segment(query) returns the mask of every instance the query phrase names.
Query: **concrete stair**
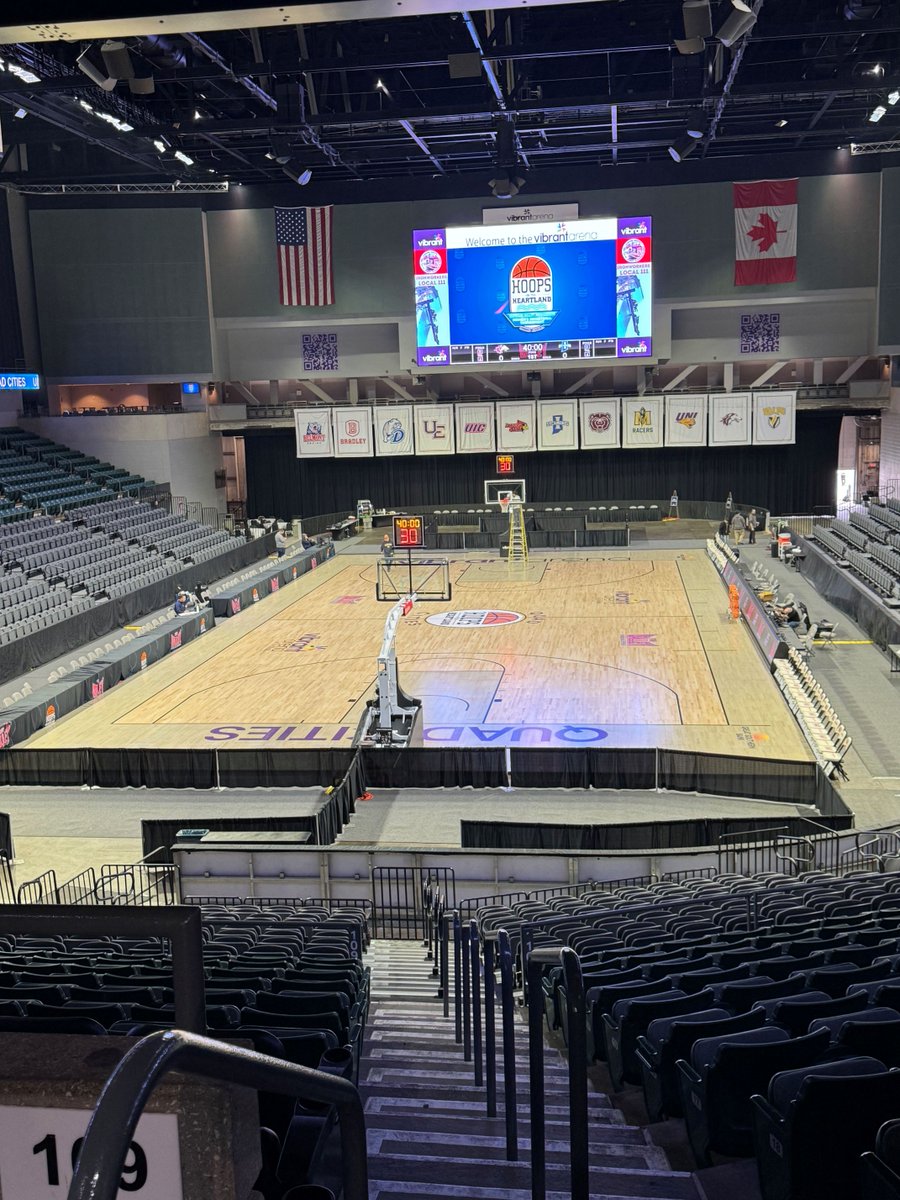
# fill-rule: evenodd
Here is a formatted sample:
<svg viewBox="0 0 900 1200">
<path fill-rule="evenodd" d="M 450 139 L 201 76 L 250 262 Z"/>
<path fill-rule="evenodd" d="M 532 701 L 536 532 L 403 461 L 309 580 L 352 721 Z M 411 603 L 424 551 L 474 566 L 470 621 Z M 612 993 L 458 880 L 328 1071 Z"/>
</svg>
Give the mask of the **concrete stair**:
<svg viewBox="0 0 900 1200">
<path fill-rule="evenodd" d="M 521 1011 L 516 1014 L 516 1096 L 519 1115 L 517 1161 L 507 1161 L 503 1096 L 503 1069 L 499 1005 L 496 1020 L 498 1117 L 486 1116 L 486 1089 L 474 1086 L 474 1064 L 464 1062 L 462 1046 L 455 1043 L 453 1018 L 445 1019 L 436 981 L 422 946 L 414 942 L 375 941 L 366 958 L 372 969 L 372 998 L 360 1070 L 360 1087 L 366 1112 L 371 1200 L 433 1200 L 442 1197 L 470 1200 L 531 1200 L 527 1030 Z M 700 1200 L 692 1174 L 670 1170 L 664 1151 L 650 1142 L 643 1129 L 629 1125 L 607 1095 L 589 1092 L 591 1197 L 600 1200 L 647 1197 L 656 1200 Z M 568 1067 L 561 1054 L 544 1043 L 547 1200 L 569 1200 Z"/>
</svg>

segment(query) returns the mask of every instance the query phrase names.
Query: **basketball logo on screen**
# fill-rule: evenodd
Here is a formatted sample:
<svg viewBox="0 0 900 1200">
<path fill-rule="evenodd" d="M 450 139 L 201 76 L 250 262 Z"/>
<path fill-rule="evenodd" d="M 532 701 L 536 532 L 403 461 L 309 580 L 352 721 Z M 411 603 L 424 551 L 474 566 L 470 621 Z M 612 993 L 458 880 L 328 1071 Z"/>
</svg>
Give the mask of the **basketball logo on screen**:
<svg viewBox="0 0 900 1200">
<path fill-rule="evenodd" d="M 552 268 L 544 259 L 534 255 L 527 255 L 517 260 L 510 271 L 509 284 L 509 310 L 506 314 L 508 320 L 519 332 L 532 333 L 542 331 L 550 325 L 558 314 L 553 308 L 554 289 Z"/>
</svg>

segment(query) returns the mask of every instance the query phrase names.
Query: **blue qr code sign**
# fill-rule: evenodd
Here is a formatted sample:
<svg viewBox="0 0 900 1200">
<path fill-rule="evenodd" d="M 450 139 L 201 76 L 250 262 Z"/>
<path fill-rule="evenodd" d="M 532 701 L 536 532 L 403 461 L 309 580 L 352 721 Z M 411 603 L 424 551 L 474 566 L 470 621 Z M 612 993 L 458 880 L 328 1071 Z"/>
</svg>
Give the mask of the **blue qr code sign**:
<svg viewBox="0 0 900 1200">
<path fill-rule="evenodd" d="M 333 372 L 339 369 L 338 339 L 336 333 L 303 333 L 302 338 L 302 346 L 303 368 L 305 373 Z"/>
<path fill-rule="evenodd" d="M 747 354 L 779 353 L 780 349 L 780 313 L 764 313 L 742 314 L 740 328 L 740 353 Z"/>
</svg>

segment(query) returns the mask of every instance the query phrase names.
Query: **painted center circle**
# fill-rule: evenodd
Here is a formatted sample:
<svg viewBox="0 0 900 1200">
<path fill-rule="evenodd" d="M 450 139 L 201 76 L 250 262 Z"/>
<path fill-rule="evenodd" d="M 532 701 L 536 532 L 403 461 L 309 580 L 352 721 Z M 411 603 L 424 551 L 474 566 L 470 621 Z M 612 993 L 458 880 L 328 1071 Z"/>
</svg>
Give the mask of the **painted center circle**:
<svg viewBox="0 0 900 1200">
<path fill-rule="evenodd" d="M 524 615 L 513 611 L 479 609 L 481 610 L 465 610 L 442 612 L 429 615 L 426 619 L 427 623 L 446 628 L 478 628 L 502 626 L 524 621 Z"/>
</svg>

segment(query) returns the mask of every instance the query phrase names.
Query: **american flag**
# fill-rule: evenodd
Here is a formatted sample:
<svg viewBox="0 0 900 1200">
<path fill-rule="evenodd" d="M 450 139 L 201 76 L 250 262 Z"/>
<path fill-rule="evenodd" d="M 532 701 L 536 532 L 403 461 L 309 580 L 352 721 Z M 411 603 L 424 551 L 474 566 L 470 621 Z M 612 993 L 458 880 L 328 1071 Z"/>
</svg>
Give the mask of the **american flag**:
<svg viewBox="0 0 900 1200">
<path fill-rule="evenodd" d="M 332 238 L 332 206 L 311 208 L 275 208 L 275 224 L 279 280 L 279 300 L 283 306 L 311 306 L 330 305 L 334 303 Z"/>
</svg>

